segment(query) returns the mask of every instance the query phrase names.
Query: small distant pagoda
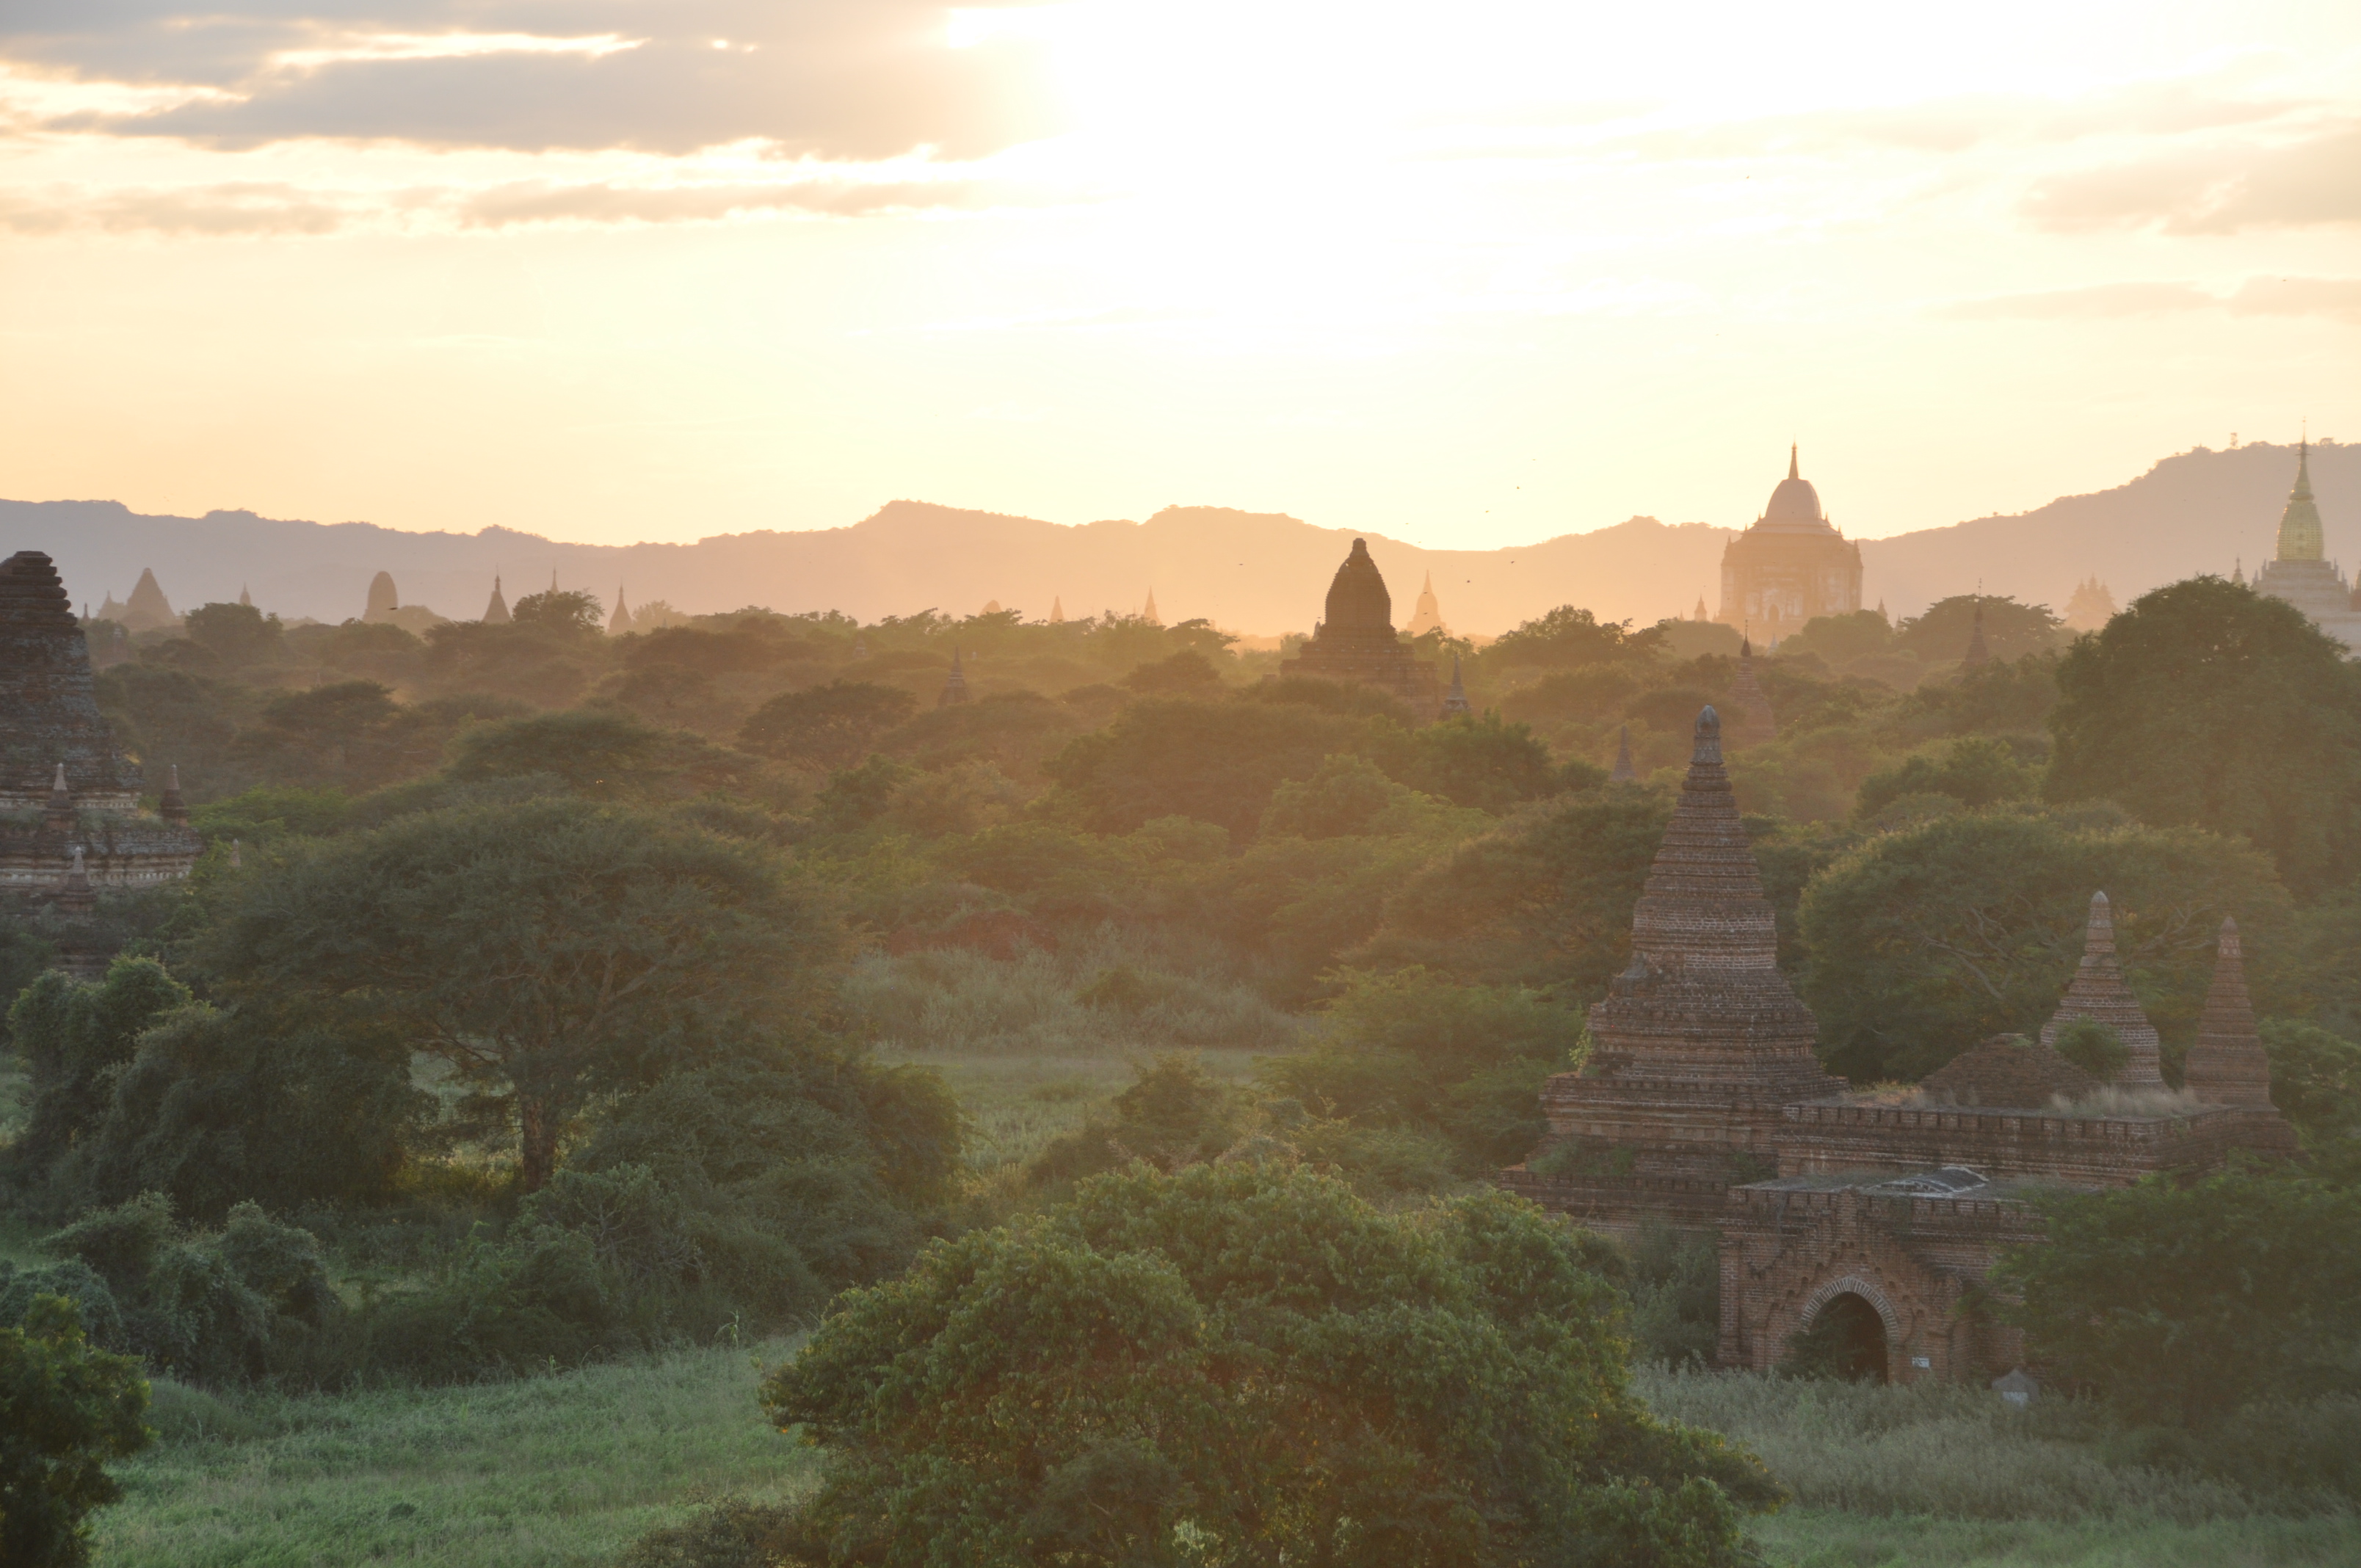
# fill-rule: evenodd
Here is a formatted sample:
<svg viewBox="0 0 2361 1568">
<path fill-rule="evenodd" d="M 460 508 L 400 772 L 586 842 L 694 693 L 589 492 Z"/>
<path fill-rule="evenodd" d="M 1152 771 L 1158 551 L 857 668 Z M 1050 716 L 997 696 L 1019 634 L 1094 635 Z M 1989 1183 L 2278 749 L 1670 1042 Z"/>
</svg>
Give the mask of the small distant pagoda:
<svg viewBox="0 0 2361 1568">
<path fill-rule="evenodd" d="M 0 822 L 0 891 L 21 898 L 77 905 L 97 892 L 152 885 L 185 877 L 203 847 L 181 800 L 176 770 L 162 795 L 160 816 L 142 811 L 143 770 L 121 752 L 96 705 L 88 645 L 51 559 L 40 551 L 23 551 L 0 563 L 0 806 L 10 817 Z"/>
<path fill-rule="evenodd" d="M 1435 669 L 1415 658 L 1411 648 L 1398 638 L 1391 619 L 1391 599 L 1381 575 L 1362 539 L 1356 539 L 1332 582 L 1325 603 L 1325 615 L 1298 658 L 1282 663 L 1281 675 L 1355 682 L 1378 687 L 1402 698 L 1421 718 L 1433 718 L 1440 710 L 1440 695 Z"/>
</svg>

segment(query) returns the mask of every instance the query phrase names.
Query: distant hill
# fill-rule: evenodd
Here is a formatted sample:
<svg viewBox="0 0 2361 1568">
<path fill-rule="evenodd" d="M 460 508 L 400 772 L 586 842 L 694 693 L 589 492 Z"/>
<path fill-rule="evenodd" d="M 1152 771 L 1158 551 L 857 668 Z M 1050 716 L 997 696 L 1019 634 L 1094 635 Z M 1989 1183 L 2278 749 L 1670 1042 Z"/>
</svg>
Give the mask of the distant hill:
<svg viewBox="0 0 2361 1568">
<path fill-rule="evenodd" d="M 1137 609 L 1151 589 L 1167 622 L 1202 616 L 1228 628 L 1265 633 L 1310 629 L 1331 576 L 1357 531 L 1214 507 L 1170 507 L 1141 522 L 1109 521 L 1073 526 L 904 500 L 847 528 L 720 535 L 689 544 L 583 545 L 495 527 L 475 534 L 403 532 L 366 523 L 321 524 L 217 510 L 197 519 L 136 514 L 115 501 L 0 502 L 0 547 L 45 549 L 57 558 L 70 592 L 93 608 L 151 567 L 177 610 L 236 597 L 243 586 L 265 609 L 333 621 L 360 615 L 373 574 L 390 571 L 402 601 L 465 620 L 480 615 L 497 572 L 511 600 L 556 581 L 611 598 L 620 584 L 634 605 L 659 598 L 689 613 L 761 605 L 786 612 L 839 609 L 868 620 L 931 608 L 968 615 L 991 599 L 1041 618 L 1057 598 L 1069 617 Z M 2061 608 L 2079 579 L 2096 574 L 2122 602 L 2165 581 L 2266 557 L 2295 465 L 2291 447 L 2263 444 L 2172 455 L 2128 484 L 2011 517 L 1992 517 L 1862 543 L 1866 598 L 1901 616 L 1975 587 Z M 1506 551 L 1427 550 L 1365 532 L 1405 621 L 1430 570 L 1446 621 L 1461 630 L 1495 633 L 1565 602 L 1644 623 L 1719 601 L 1719 559 L 1731 529 L 1639 519 Z M 2319 443 L 2312 466 L 2332 552 L 2361 564 L 2361 447 Z M 1823 476 L 1822 494 L 1840 499 L 1841 476 Z"/>
</svg>

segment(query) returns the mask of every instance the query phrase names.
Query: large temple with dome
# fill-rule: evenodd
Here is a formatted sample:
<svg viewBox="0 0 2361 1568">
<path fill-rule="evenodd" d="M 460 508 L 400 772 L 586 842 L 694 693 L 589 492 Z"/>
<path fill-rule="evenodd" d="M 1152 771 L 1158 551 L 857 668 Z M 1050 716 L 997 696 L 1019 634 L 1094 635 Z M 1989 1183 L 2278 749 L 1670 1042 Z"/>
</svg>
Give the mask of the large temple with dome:
<svg viewBox="0 0 2361 1568">
<path fill-rule="evenodd" d="M 2347 582 L 2339 565 L 2326 558 L 2323 526 L 2309 477 L 2309 440 L 2300 446 L 2299 468 L 2277 532 L 2274 557 L 2257 573 L 2253 586 L 2257 591 L 2291 604 L 2328 635 L 2340 641 L 2348 652 L 2361 655 L 2361 592 Z"/>
<path fill-rule="evenodd" d="M 1710 706 L 1697 719 L 1692 763 L 1633 916 L 1631 960 L 1587 1017 L 1592 1047 L 1583 1069 L 1551 1079 L 1541 1094 L 1547 1133 L 1524 1162 L 1499 1174 L 1500 1185 L 1593 1228 L 1629 1238 L 1652 1226 L 1719 1237 L 1721 1364 L 1765 1369 L 1781 1362 L 1795 1334 L 1831 1323 L 1859 1369 L 1892 1381 L 1981 1379 L 2011 1372 L 2024 1358 L 2021 1332 L 1989 1309 L 1992 1269 L 2004 1249 L 2041 1239 L 2038 1193 L 2125 1186 L 2152 1173 L 2198 1174 L 2222 1168 L 2235 1152 L 2290 1154 L 2294 1134 L 2271 1102 L 2268 1064 L 2247 999 L 2236 926 L 2223 922 L 2213 983 L 2179 1092 L 2166 1089 L 2158 1068 L 2157 1035 L 2120 970 L 2107 896 L 2093 895 L 2082 958 L 2038 1039 L 2007 1034 L 1971 1046 L 1912 1091 L 1852 1092 L 1817 1062 L 1816 1017 L 1777 968 L 1775 919 L 1723 764 L 1720 718 Z M 2054 1048 L 2063 1025 L 2082 1018 L 2106 1025 L 2127 1048 L 2127 1058 L 2104 1083 Z"/>
<path fill-rule="evenodd" d="M 1434 718 L 1442 711 L 1442 695 L 1435 667 L 1417 659 L 1398 635 L 1391 620 L 1391 596 L 1364 539 L 1356 539 L 1332 581 L 1325 602 L 1323 618 L 1294 659 L 1282 663 L 1281 675 L 1298 675 L 1369 685 L 1399 696 L 1422 718 Z"/>
<path fill-rule="evenodd" d="M 1719 621 L 1771 641 L 1796 632 L 1816 617 L 1848 614 L 1861 609 L 1862 565 L 1858 544 L 1846 540 L 1826 517 L 1813 484 L 1800 477 L 1796 450 L 1791 445 L 1790 473 L 1774 489 L 1761 517 L 1724 548 Z"/>
</svg>

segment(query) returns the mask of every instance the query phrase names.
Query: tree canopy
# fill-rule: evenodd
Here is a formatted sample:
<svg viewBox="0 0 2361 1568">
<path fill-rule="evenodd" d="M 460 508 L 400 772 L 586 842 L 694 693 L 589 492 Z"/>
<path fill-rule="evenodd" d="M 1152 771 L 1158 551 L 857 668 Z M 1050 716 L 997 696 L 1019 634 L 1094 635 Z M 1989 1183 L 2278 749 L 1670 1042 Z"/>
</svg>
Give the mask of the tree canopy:
<svg viewBox="0 0 2361 1568">
<path fill-rule="evenodd" d="M 2078 640 L 2058 670 L 2059 703 L 2049 721 L 2057 744 L 2046 787 L 2053 801 L 2111 799 L 2147 822 L 2161 826 L 2188 824 L 2251 840 L 2272 857 L 2290 887 L 2307 894 L 2361 876 L 2361 669 L 2292 606 L 2218 578 L 2198 577 L 2145 594 L 2099 632 Z"/>
<path fill-rule="evenodd" d="M 1331 1178 L 1237 1162 L 1161 1175 L 1138 1168 L 1093 1179 L 1036 1221 L 967 1235 L 927 1253 L 905 1278 L 853 1293 L 763 1388 L 767 1410 L 835 1455 L 809 1512 L 834 1561 L 917 1565 L 950 1560 L 1042 1564 L 1512 1564 L 1542 1561 L 1702 1565 L 1745 1563 L 1740 1512 L 1779 1496 L 1754 1461 L 1708 1434 L 1657 1422 L 1628 1391 L 1622 1301 L 1598 1244 L 1497 1192 L 1387 1215 Z"/>
<path fill-rule="evenodd" d="M 636 1083 L 712 1053 L 732 1038 L 774 1028 L 812 1006 L 816 970 L 834 949 L 829 926 L 813 899 L 791 887 L 768 850 L 653 815 L 563 798 L 423 813 L 368 832 L 295 848 L 238 883 L 204 944 L 203 958 L 236 993 L 321 994 L 341 1005 L 380 1012 L 415 1047 L 445 1056 L 477 1087 L 503 1099 L 514 1113 L 525 1188 L 547 1181 L 563 1124 L 597 1087 Z"/>
</svg>

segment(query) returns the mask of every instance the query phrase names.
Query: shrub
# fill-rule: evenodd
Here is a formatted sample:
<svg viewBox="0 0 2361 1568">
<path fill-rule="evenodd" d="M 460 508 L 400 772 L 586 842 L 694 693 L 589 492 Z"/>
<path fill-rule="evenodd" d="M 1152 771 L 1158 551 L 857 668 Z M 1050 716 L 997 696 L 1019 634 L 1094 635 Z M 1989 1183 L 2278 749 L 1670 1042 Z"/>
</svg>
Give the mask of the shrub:
<svg viewBox="0 0 2361 1568">
<path fill-rule="evenodd" d="M 2060 1057 L 2103 1082 L 2113 1079 L 2129 1059 L 2129 1050 L 2114 1030 L 2093 1018 L 2079 1017 L 2069 1020 L 2058 1032 L 2053 1047 Z"/>
</svg>

